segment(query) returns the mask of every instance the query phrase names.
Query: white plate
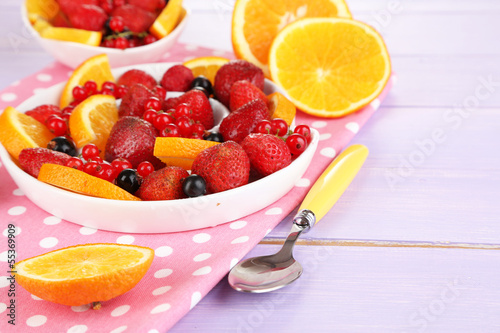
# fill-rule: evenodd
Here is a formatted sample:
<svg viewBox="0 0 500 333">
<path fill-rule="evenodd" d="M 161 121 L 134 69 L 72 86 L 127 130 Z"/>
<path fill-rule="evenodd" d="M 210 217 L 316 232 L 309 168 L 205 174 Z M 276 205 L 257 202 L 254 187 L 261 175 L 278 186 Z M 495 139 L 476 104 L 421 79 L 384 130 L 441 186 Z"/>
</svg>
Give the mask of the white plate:
<svg viewBox="0 0 500 333">
<path fill-rule="evenodd" d="M 295 160 L 287 167 L 273 174 L 259 180 L 235 189 L 200 197 L 166 201 L 128 201 L 112 200 L 81 195 L 58 188 L 39 181 L 21 170 L 10 157 L 4 147 L 0 145 L 0 156 L 7 170 L 17 185 L 33 203 L 49 213 L 66 220 L 84 226 L 105 230 L 132 233 L 161 233 L 185 231 L 214 226 L 241 218 L 267 207 L 285 195 L 303 175 L 311 162 L 319 140 L 319 133 L 312 128 L 313 140 L 304 153 Z M 31 97 L 19 106 L 18 110 L 24 112 L 42 104 L 57 104 L 64 83 L 52 87 Z M 137 65 L 124 68 L 114 69 L 113 73 L 117 78 L 126 71 L 132 68 L 141 69 L 159 79 L 172 63 Z M 265 93 L 269 94 L 280 89 L 266 79 Z"/>
</svg>

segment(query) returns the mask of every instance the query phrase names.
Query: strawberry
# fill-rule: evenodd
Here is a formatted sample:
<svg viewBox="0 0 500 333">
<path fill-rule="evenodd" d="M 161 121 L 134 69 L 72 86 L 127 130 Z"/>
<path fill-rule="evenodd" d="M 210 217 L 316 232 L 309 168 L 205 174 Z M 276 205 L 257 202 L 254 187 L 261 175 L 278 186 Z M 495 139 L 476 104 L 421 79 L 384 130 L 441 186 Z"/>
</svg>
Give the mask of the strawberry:
<svg viewBox="0 0 500 333">
<path fill-rule="evenodd" d="M 185 92 L 190 89 L 191 83 L 194 79 L 193 73 L 190 69 L 183 65 L 175 65 L 167 70 L 164 74 L 161 80 L 161 85 L 168 91 L 180 91 Z"/>
<path fill-rule="evenodd" d="M 249 135 L 242 141 L 241 145 L 249 157 L 252 169 L 256 171 L 261 176 L 267 176 L 287 166 L 291 163 L 291 153 L 286 143 L 278 137 L 270 134 L 253 133 Z"/>
<path fill-rule="evenodd" d="M 108 16 L 104 10 L 98 6 L 94 5 L 85 4 L 83 5 L 75 6 L 71 7 L 70 11 L 66 13 L 72 26 L 75 28 L 93 31 L 103 31 L 105 23 L 108 18 Z"/>
<path fill-rule="evenodd" d="M 126 27 L 131 31 L 137 33 L 143 32 L 148 30 L 155 20 L 155 15 L 143 9 L 136 6 L 129 4 L 128 4 L 115 8 L 112 13 L 112 17 L 121 17 L 124 22 Z"/>
<path fill-rule="evenodd" d="M 230 97 L 230 89 L 235 82 L 242 80 L 246 80 L 252 83 L 260 90 L 264 90 L 264 73 L 260 68 L 249 62 L 244 60 L 233 60 L 223 65 L 217 72 L 214 83 L 214 91 L 218 100 L 226 106 L 229 107 Z"/>
<path fill-rule="evenodd" d="M 74 7 L 77 7 L 81 5 L 92 5 L 99 6 L 99 0 L 57 0 L 57 1 L 62 12 L 66 14 L 70 12 Z"/>
<path fill-rule="evenodd" d="M 250 82 L 245 80 L 241 80 L 234 83 L 230 90 L 230 98 L 229 107 L 230 111 L 234 111 L 242 106 L 255 99 L 260 99 L 267 104 L 267 98 L 263 91 Z"/>
<path fill-rule="evenodd" d="M 149 89 L 142 84 L 136 84 L 131 87 L 123 97 L 119 109 L 119 117 L 129 116 L 133 116 L 141 118 L 145 112 L 144 106 L 147 100 L 151 97 L 156 97 L 156 95 Z"/>
<path fill-rule="evenodd" d="M 152 124 L 142 119 L 135 117 L 126 116 L 119 119 L 114 125 L 108 138 L 105 150 L 105 159 L 110 162 L 118 158 L 124 158 L 130 162 L 133 168 L 137 168 L 140 162 L 144 161 L 148 161 L 152 163 L 156 169 L 160 168 L 165 165 L 159 159 L 154 156 L 154 146 L 157 135 L 156 130 Z"/>
<path fill-rule="evenodd" d="M 244 105 L 238 109 L 230 113 L 227 117 L 223 119 L 220 125 L 219 130 L 225 141 L 232 140 L 239 143 L 249 134 L 253 132 L 254 129 L 260 121 L 270 119 L 268 108 L 266 103 L 259 99 L 255 99 Z"/>
<path fill-rule="evenodd" d="M 199 121 L 206 129 L 211 129 L 214 125 L 213 111 L 209 101 L 205 94 L 199 90 L 191 90 L 178 97 L 174 98 L 170 98 L 165 101 L 163 107 L 164 110 L 168 110 L 174 108 L 179 104 L 183 103 L 188 105 L 192 112 L 190 118 L 195 121 Z"/>
<path fill-rule="evenodd" d="M 183 168 L 174 166 L 169 166 L 153 172 L 145 177 L 136 195 L 140 197 L 143 200 L 172 200 L 184 198 L 186 197 L 182 189 L 182 181 L 189 176 L 188 172 Z"/>
<path fill-rule="evenodd" d="M 30 116 L 37 120 L 43 124 L 45 124 L 46 121 L 48 117 L 55 114 L 56 115 L 61 115 L 61 111 L 59 107 L 54 105 L 41 105 L 29 111 L 25 112 L 25 114 Z"/>
<path fill-rule="evenodd" d="M 197 155 L 192 166 L 192 174 L 197 174 L 205 179 L 207 186 L 207 191 L 211 193 L 215 193 L 235 188 L 247 184 L 249 180 L 250 166 L 250 162 L 248 156 L 240 145 L 233 141 L 229 141 L 207 148 Z"/>
<path fill-rule="evenodd" d="M 133 5 L 140 8 L 152 13 L 155 13 L 160 4 L 160 0 L 128 0 L 128 4 Z"/>
<path fill-rule="evenodd" d="M 65 165 L 71 157 L 70 155 L 60 152 L 45 148 L 37 147 L 39 148 L 26 148 L 21 151 L 19 155 L 19 163 L 23 170 L 34 177 L 38 177 L 39 172 L 42 165 L 48 163 L 61 165 Z"/>
<path fill-rule="evenodd" d="M 118 80 L 117 85 L 124 85 L 130 88 L 134 85 L 139 83 L 143 85 L 149 89 L 152 90 L 157 86 L 157 82 L 152 76 L 141 70 L 136 69 L 132 69 L 124 73 Z"/>
</svg>

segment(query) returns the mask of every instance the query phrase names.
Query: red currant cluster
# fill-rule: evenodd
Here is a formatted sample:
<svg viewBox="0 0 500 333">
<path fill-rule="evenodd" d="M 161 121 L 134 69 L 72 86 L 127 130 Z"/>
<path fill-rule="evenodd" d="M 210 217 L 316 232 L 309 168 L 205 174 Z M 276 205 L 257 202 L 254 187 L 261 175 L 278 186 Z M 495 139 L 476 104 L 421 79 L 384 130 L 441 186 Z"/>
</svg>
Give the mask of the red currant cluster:
<svg viewBox="0 0 500 333">
<path fill-rule="evenodd" d="M 101 90 L 98 90 L 98 87 L 95 81 L 89 80 L 82 86 L 77 86 L 73 88 L 72 93 L 74 101 L 69 105 L 75 107 L 87 98 L 93 95 L 100 94 L 113 96 L 117 99 L 121 99 L 128 91 L 128 87 L 124 85 L 117 86 L 114 82 L 107 81 L 102 84 Z"/>
<path fill-rule="evenodd" d="M 97 146 L 93 144 L 87 144 L 82 149 L 80 157 L 71 157 L 66 164 L 66 166 L 82 171 L 88 174 L 113 183 L 123 170 L 128 169 L 132 169 L 132 164 L 127 159 L 121 158 L 117 158 L 110 163 L 103 160 L 100 156 L 100 152 Z M 153 166 L 149 161 L 143 161 L 138 166 L 136 171 L 138 176 L 144 178 L 155 170 Z"/>
<path fill-rule="evenodd" d="M 154 36 L 146 32 L 136 33 L 131 32 L 125 27 L 125 23 L 121 17 L 117 16 L 118 17 L 111 17 L 108 22 L 107 33 L 103 37 L 101 44 L 102 47 L 114 48 L 119 49 L 124 49 L 137 47 L 151 44 L 159 40 Z"/>
<path fill-rule="evenodd" d="M 204 126 L 200 123 L 194 121 L 191 117 L 192 111 L 187 104 L 182 103 L 177 105 L 175 109 L 171 109 L 164 112 L 162 109 L 162 105 L 159 99 L 152 96 L 145 104 L 145 111 L 143 116 L 144 120 L 150 122 L 158 130 L 161 137 L 179 137 L 197 139 L 202 139 L 205 132 Z"/>
<path fill-rule="evenodd" d="M 254 131 L 256 133 L 270 134 L 275 135 L 284 139 L 293 157 L 296 157 L 302 154 L 306 149 L 312 139 L 310 127 L 306 125 L 299 125 L 295 127 L 293 131 L 290 130 L 286 121 L 280 118 L 276 118 L 272 120 L 264 120 L 258 123 Z"/>
</svg>

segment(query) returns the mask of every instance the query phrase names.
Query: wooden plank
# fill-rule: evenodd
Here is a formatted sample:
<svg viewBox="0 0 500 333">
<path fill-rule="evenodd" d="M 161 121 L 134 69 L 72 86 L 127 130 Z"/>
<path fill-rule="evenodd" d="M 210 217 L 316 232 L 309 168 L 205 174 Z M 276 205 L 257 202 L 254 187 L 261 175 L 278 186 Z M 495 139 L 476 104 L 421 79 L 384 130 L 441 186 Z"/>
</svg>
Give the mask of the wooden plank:
<svg viewBox="0 0 500 333">
<path fill-rule="evenodd" d="M 233 331 L 240 332 L 295 332 L 299 328 L 313 332 L 498 332 L 500 328 L 500 286 L 496 271 L 491 269 L 500 259 L 500 252 L 492 250 L 453 250 L 410 248 L 319 247 L 315 246 L 297 247 L 295 252 L 297 260 L 304 266 L 303 276 L 292 285 L 268 294 L 242 294 L 232 290 L 224 279 L 189 313 L 170 332 L 184 332 L 188 331 L 213 332 Z M 278 246 L 260 245 L 248 256 L 274 253 Z"/>
</svg>

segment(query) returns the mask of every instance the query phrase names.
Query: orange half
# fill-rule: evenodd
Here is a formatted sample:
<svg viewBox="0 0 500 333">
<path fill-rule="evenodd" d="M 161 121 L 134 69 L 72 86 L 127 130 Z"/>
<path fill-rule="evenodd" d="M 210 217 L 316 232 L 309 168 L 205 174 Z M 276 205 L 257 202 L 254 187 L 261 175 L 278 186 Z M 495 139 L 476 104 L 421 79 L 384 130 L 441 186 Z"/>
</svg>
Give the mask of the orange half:
<svg viewBox="0 0 500 333">
<path fill-rule="evenodd" d="M 220 143 L 217 142 L 195 139 L 172 137 L 158 137 L 155 142 L 154 151 L 154 155 L 169 166 L 176 166 L 181 167 L 187 170 L 191 169 L 194 160 L 199 153 L 205 149 Z"/>
</svg>

